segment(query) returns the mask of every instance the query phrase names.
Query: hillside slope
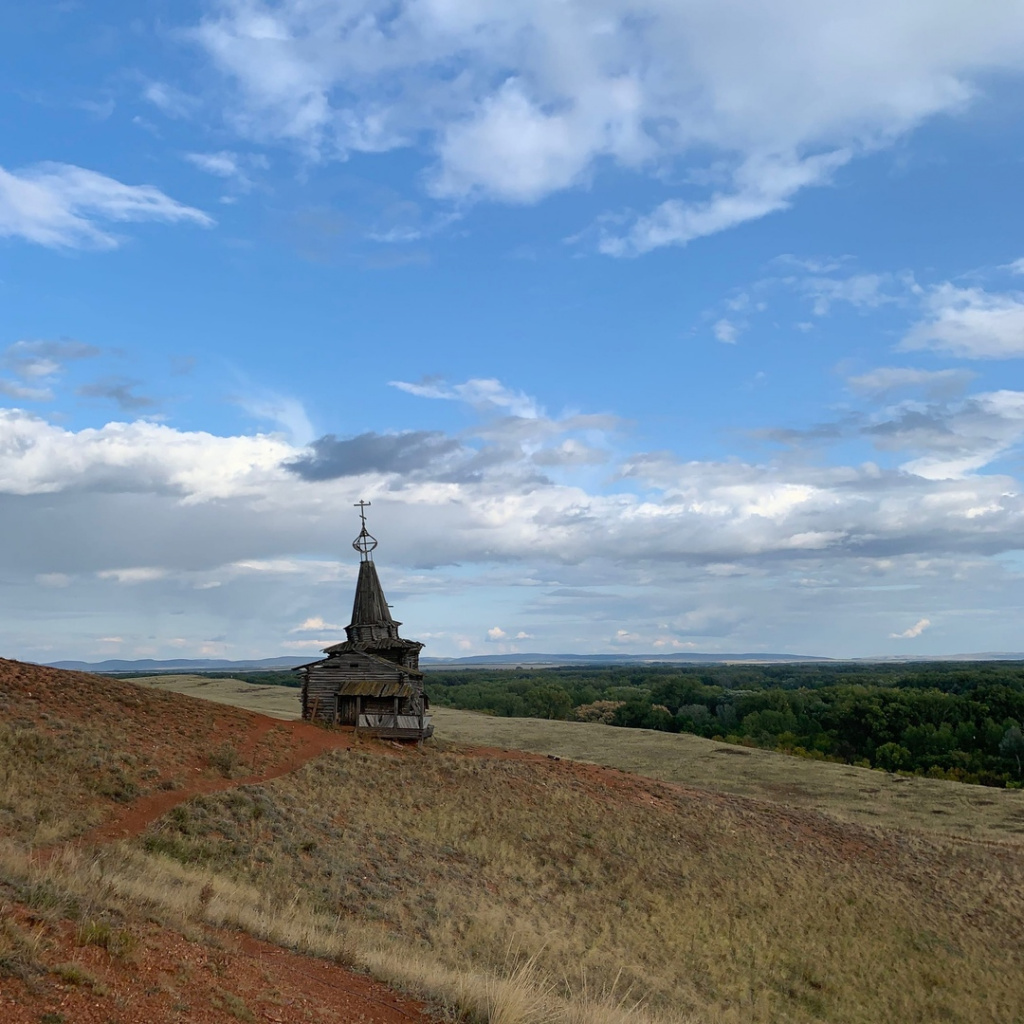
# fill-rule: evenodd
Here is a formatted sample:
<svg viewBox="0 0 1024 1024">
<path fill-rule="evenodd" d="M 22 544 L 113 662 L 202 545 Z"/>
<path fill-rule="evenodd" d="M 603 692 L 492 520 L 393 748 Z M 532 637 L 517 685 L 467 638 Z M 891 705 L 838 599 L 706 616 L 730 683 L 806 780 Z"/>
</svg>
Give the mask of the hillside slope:
<svg viewBox="0 0 1024 1024">
<path fill-rule="evenodd" d="M 912 829 L 932 834 L 1024 845 L 1024 791 L 999 789 L 925 778 L 903 776 L 842 764 L 813 761 L 779 753 L 713 741 L 689 734 L 614 727 L 594 723 L 507 718 L 441 707 L 432 709 L 438 740 L 551 755 L 607 766 L 669 782 L 679 782 L 715 792 L 757 798 L 786 806 L 820 811 L 838 819 L 870 827 Z M 240 680 L 211 679 L 200 676 L 158 676 L 134 680 L 143 685 L 190 695 L 287 719 L 299 717 L 296 688 L 250 684 Z"/>
<path fill-rule="evenodd" d="M 259 1019 L 282 1022 L 356 1020 L 385 1024 L 431 1020 L 421 1005 L 358 973 L 210 925 L 203 920 L 204 893 L 190 893 L 193 903 L 148 890 L 146 880 L 132 892 L 123 887 L 128 877 L 118 868 L 119 846 L 97 845 L 135 834 L 166 810 L 195 796 L 247 782 L 265 781 L 296 768 L 326 750 L 348 745 L 352 738 L 176 695 L 148 692 L 121 681 L 0 660 L 0 1019 L 6 1024 L 97 1024 L 178 1021 L 218 1024 Z"/>
<path fill-rule="evenodd" d="M 1018 953 L 1024 946 L 1024 860 L 1019 846 L 864 827 L 810 810 L 691 788 L 546 756 L 435 743 L 420 750 L 370 742 L 110 680 L 0 663 L 0 831 L 8 837 L 0 843 L 0 991 L 15 998 L 6 1020 L 128 1020 L 126 1008 L 134 996 L 155 1000 L 147 1020 L 217 1020 L 262 1018 L 281 1021 L 359 1019 L 294 1001 L 298 966 L 248 948 L 230 929 L 364 968 L 448 1008 L 448 1018 L 496 1024 L 594 1024 L 724 1022 L 1018 1021 L 1024 993 Z M 419 1006 L 391 1004 L 361 1003 L 365 1020 L 423 1019 Z M 100 845 L 52 846 L 43 859 L 30 849 L 81 831 L 101 818 Z M 265 741 L 272 770 L 254 780 L 248 740 L 224 752 L 224 738 Z M 48 794 L 53 786 L 86 809 L 56 814 Z M 33 829 L 24 802 L 53 813 L 46 830 Z M 117 769 L 139 790 L 99 791 Z M 167 794 L 179 803 L 158 819 L 152 802 Z M 324 979 L 350 977 L 341 967 L 319 964 Z M 161 791 L 158 783 L 178 772 L 182 789 Z M 51 769 L 52 759 L 82 775 L 77 781 Z M 109 840 L 150 823 L 134 839 Z M 23 772 L 27 751 L 38 771 Z M 177 974 L 177 957 L 194 966 Z"/>
</svg>

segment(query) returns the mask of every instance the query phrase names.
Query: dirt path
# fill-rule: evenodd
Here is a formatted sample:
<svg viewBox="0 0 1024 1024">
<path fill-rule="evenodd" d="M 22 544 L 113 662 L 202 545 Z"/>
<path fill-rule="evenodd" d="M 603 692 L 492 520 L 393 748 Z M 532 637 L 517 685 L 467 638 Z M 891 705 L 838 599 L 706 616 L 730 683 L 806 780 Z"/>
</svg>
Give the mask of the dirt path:
<svg viewBox="0 0 1024 1024">
<path fill-rule="evenodd" d="M 119 814 L 81 836 L 76 842 L 82 846 L 129 838 L 139 835 L 153 822 L 180 804 L 199 795 L 270 781 L 292 772 L 329 750 L 351 749 L 358 741 L 352 731 L 331 731 L 300 721 L 284 722 L 266 717 L 248 735 L 240 751 L 240 762 L 254 765 L 258 763 L 261 744 L 273 734 L 283 734 L 292 741 L 290 750 L 282 760 L 264 770 L 241 777 L 221 778 L 202 777 L 191 779 L 180 789 L 156 792 L 136 800 Z M 192 766 L 192 772 L 201 773 L 201 766 Z"/>
<path fill-rule="evenodd" d="M 83 937 L 82 922 L 42 915 L 24 904 L 12 887 L 0 884 L 0 917 L 15 935 L 31 936 L 32 955 L 13 973 L 0 970 L 0 1020 L 5 1024 L 35 1024 L 46 1019 L 76 1024 L 235 1024 L 239 1019 L 287 1024 L 427 1024 L 436 1020 L 421 1003 L 343 965 L 283 949 L 234 930 L 201 926 L 179 930 L 143 916 L 108 926 L 127 939 L 119 946 Z M 141 690 L 122 682 L 0 659 L 0 720 L 28 720 L 56 737 L 76 729 L 94 740 L 99 750 L 111 752 L 145 794 L 124 805 L 91 797 L 90 806 L 104 806 L 108 819 L 70 841 L 39 849 L 34 856 L 43 862 L 68 845 L 85 848 L 131 839 L 175 807 L 198 795 L 267 782 L 295 771 L 327 751 L 372 746 L 349 730 L 328 730 L 300 721 L 288 721 L 173 694 Z M 53 707 L 61 708 L 61 722 L 53 726 Z"/>
</svg>

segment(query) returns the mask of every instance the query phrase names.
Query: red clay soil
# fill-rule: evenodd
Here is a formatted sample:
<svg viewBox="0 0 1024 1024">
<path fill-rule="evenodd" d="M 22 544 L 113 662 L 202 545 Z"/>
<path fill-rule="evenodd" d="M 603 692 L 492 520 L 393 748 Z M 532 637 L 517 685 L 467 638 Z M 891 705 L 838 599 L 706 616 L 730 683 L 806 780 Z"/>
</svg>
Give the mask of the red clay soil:
<svg viewBox="0 0 1024 1024">
<path fill-rule="evenodd" d="M 153 822 L 179 804 L 194 796 L 250 784 L 262 783 L 290 773 L 326 751 L 336 749 L 349 749 L 357 742 L 352 730 L 331 731 L 299 721 L 280 722 L 257 714 L 253 718 L 264 719 L 247 733 L 241 749 L 241 761 L 251 764 L 259 757 L 258 747 L 272 733 L 277 733 L 273 759 L 262 765 L 257 773 L 228 779 L 199 774 L 185 782 L 181 789 L 153 793 L 138 799 L 96 828 L 84 834 L 79 841 L 84 844 L 97 843 L 136 836 Z M 193 772 L 199 773 L 205 770 L 201 764 L 193 765 Z"/>
<path fill-rule="evenodd" d="M 39 938 L 35 964 L 26 965 L 20 978 L 0 974 L 0 1020 L 5 1024 L 37 1024 L 41 1021 L 70 1024 L 160 1024 L 164 1022 L 203 1024 L 237 1024 L 238 1020 L 287 1024 L 349 1024 L 427 1024 L 434 1019 L 420 1002 L 398 995 L 368 977 L 327 961 L 301 956 L 238 933 L 209 929 L 187 939 L 176 931 L 151 922 L 131 929 L 127 948 L 114 955 L 96 944 L 80 945 L 78 926 L 70 922 L 41 923 L 24 908 L 2 910 L 23 931 Z"/>
</svg>

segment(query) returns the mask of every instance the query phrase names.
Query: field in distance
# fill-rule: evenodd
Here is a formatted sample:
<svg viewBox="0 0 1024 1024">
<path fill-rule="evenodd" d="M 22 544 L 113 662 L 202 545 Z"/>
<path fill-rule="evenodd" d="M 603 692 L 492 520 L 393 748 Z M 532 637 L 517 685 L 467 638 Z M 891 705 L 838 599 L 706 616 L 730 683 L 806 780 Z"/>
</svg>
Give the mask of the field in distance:
<svg viewBox="0 0 1024 1024">
<path fill-rule="evenodd" d="M 433 708 L 438 740 L 481 746 L 520 750 L 597 764 L 661 780 L 818 811 L 844 821 L 889 828 L 894 827 L 1024 845 L 1024 792 L 898 775 L 840 764 L 807 760 L 769 751 L 726 744 L 691 735 L 622 728 L 590 723 L 507 718 L 445 708 Z M 290 687 L 253 685 L 239 680 L 163 675 L 132 680 L 141 684 L 203 698 L 286 719 L 299 718 L 299 690 Z"/>
</svg>

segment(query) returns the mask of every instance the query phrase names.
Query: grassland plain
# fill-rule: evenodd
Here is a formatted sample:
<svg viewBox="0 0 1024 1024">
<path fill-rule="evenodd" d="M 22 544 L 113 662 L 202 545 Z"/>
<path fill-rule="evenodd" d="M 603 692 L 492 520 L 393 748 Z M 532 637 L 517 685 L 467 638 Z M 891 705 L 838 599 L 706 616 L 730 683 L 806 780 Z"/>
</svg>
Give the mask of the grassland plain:
<svg viewBox="0 0 1024 1024">
<path fill-rule="evenodd" d="M 717 792 L 768 800 L 787 806 L 817 810 L 843 821 L 888 828 L 910 828 L 930 833 L 1012 843 L 1024 843 L 1024 791 L 998 789 L 888 773 L 846 765 L 806 760 L 770 751 L 725 744 L 691 735 L 612 727 L 594 723 L 507 718 L 437 707 L 433 712 L 438 736 L 448 741 L 502 749 L 516 749 L 602 765 L 664 781 L 683 783 Z M 288 687 L 256 686 L 239 681 L 189 676 L 156 676 L 135 681 L 289 719 L 299 717 L 297 690 Z"/>
</svg>

